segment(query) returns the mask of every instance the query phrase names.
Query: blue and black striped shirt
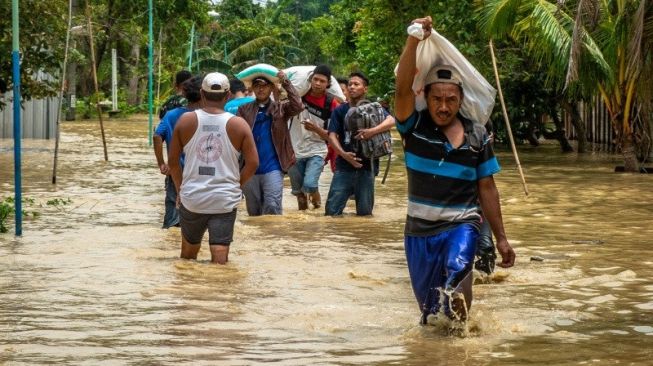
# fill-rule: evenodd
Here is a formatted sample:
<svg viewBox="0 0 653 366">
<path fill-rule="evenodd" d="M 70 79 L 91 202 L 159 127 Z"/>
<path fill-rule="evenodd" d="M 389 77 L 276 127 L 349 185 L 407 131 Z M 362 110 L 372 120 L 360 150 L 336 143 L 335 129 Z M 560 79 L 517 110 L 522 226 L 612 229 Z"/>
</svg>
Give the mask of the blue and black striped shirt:
<svg viewBox="0 0 653 366">
<path fill-rule="evenodd" d="M 493 151 L 488 133 L 483 126 L 458 115 L 464 127 L 465 139 L 463 145 L 454 149 L 444 134 L 430 117 L 428 110 L 419 112 L 415 112 L 403 123 L 398 123 L 397 128 L 403 139 L 408 180 L 408 207 L 405 234 L 412 236 L 429 236 L 447 230 L 460 223 L 480 224 L 480 209 L 478 199 L 478 180 L 493 175 L 501 170 Z"/>
</svg>

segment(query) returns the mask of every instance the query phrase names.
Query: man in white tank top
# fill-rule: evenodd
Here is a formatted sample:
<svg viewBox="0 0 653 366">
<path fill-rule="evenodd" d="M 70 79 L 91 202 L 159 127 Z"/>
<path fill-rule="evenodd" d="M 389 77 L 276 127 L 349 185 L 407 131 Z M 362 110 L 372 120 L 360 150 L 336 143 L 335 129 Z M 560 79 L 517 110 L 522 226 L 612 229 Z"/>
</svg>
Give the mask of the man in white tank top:
<svg viewBox="0 0 653 366">
<path fill-rule="evenodd" d="M 212 263 L 225 264 L 228 260 L 229 246 L 232 240 L 237 207 L 242 197 L 242 187 L 254 174 L 258 166 L 258 155 L 251 129 L 245 120 L 223 110 L 229 96 L 229 81 L 225 75 L 218 73 L 209 73 L 203 79 L 201 88 L 202 108 L 182 115 L 175 128 L 171 144 L 169 161 L 171 175 L 178 190 L 178 199 L 182 237 L 181 258 L 196 260 L 204 233 L 208 229 Z M 181 152 L 185 153 L 185 166 L 183 171 L 178 163 Z M 242 152 L 245 163 L 243 167 L 239 168 L 239 157 Z"/>
</svg>

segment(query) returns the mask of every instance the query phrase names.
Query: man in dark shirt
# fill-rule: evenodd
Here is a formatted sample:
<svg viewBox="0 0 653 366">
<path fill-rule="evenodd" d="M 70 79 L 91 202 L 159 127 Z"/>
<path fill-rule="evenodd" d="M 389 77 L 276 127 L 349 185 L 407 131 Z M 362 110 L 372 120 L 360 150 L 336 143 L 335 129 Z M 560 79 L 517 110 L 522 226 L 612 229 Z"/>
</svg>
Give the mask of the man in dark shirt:
<svg viewBox="0 0 653 366">
<path fill-rule="evenodd" d="M 498 191 L 493 176 L 500 168 L 492 150 L 489 137 L 483 125 L 465 118 L 459 113 L 464 94 L 462 79 L 457 69 L 446 65 L 435 66 L 428 73 L 424 81 L 424 92 L 427 108 L 421 112 L 415 110 L 415 96 L 412 87 L 416 73 L 416 54 L 419 39 L 409 35 L 397 69 L 395 108 L 398 130 L 403 138 L 408 181 L 408 202 L 405 232 L 405 249 L 412 286 L 422 313 L 421 324 L 429 323 L 443 313 L 451 319 L 466 320 L 472 297 L 471 288 L 472 278 L 471 274 L 479 228 L 481 223 L 481 208 L 489 222 L 497 240 L 497 248 L 503 259 L 499 266 L 510 267 L 514 264 L 515 254 L 507 240 L 503 225 Z M 431 33 L 431 17 L 413 21 L 422 24 L 426 40 Z"/>
<path fill-rule="evenodd" d="M 386 119 L 373 128 L 359 130 L 354 137 L 345 127 L 345 117 L 351 106 L 356 106 L 360 101 L 365 99 L 367 93 L 369 81 L 363 73 L 355 72 L 350 75 L 348 87 L 349 91 L 349 98 L 347 103 L 343 103 L 333 111 L 329 125 L 329 142 L 336 152 L 338 156 L 336 160 L 336 167 L 331 183 L 325 207 L 325 214 L 329 216 L 336 216 L 342 214 L 349 198 L 353 193 L 356 204 L 356 214 L 360 216 L 371 215 L 374 204 L 374 180 L 378 172 L 378 158 L 373 161 L 374 170 L 372 170 L 372 161 L 356 155 L 352 146 L 352 139 L 368 139 L 377 134 L 392 129 L 396 119 L 386 113 Z"/>
<path fill-rule="evenodd" d="M 175 76 L 174 94 L 171 96 L 164 102 L 159 111 L 159 119 L 163 119 L 167 112 L 180 107 L 185 107 L 187 104 L 187 102 L 183 95 L 182 85 L 185 81 L 190 79 L 192 75 L 188 70 L 182 70 L 177 72 Z"/>
</svg>

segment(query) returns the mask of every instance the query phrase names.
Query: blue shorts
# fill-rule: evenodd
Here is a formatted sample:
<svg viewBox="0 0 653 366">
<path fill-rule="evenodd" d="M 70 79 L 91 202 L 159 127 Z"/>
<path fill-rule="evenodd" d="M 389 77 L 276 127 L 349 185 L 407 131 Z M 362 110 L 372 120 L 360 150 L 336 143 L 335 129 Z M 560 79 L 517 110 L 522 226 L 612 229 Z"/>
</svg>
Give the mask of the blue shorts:
<svg viewBox="0 0 653 366">
<path fill-rule="evenodd" d="M 423 320 L 429 314 L 435 314 L 439 312 L 442 304 L 448 305 L 448 295 L 455 291 L 462 280 L 471 272 L 474 259 L 478 232 L 475 225 L 465 223 L 435 235 L 422 237 L 405 236 L 405 252 L 413 290 L 423 315 Z"/>
</svg>

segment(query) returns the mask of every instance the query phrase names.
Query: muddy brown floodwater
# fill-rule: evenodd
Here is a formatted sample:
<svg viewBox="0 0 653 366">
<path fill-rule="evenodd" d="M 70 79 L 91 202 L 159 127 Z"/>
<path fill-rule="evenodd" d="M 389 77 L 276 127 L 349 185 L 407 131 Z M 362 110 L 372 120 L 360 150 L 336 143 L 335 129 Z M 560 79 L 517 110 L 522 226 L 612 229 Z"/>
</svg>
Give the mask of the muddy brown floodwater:
<svg viewBox="0 0 653 366">
<path fill-rule="evenodd" d="M 402 233 L 406 207 L 406 180 L 401 157 L 393 163 L 386 186 L 377 181 L 374 218 L 359 218 L 349 214 L 341 218 L 324 218 L 322 210 L 298 213 L 294 198 L 284 190 L 284 216 L 249 218 L 241 205 L 228 266 L 210 265 L 206 243 L 197 262 L 179 260 L 180 229 L 162 230 L 164 177 L 159 174 L 147 136 L 145 120 L 107 121 L 109 161 L 104 162 L 97 121 L 63 123 L 57 186 L 50 184 L 54 141 L 27 140 L 23 141 L 23 187 L 26 211 L 41 214 L 24 220 L 23 237 L 15 238 L 12 231 L 0 235 L 0 362 L 8 365 L 53 364 L 249 365 L 263 363 L 290 365 L 396 364 L 401 365 L 648 365 L 653 357 L 653 175 L 613 174 L 612 170 L 620 157 L 597 153 L 580 156 L 560 154 L 556 145 L 520 149 L 531 195 L 525 198 L 511 155 L 498 153 L 504 170 L 495 177 L 500 190 L 506 230 L 518 256 L 515 268 L 499 271 L 494 283 L 476 285 L 468 336 L 446 336 L 435 328 L 418 326 L 419 312 L 410 287 L 403 249 Z M 13 196 L 13 140 L 0 140 L 0 197 Z M 325 171 L 319 191 L 326 197 L 331 174 Z M 68 205 L 46 205 L 47 200 L 71 199 Z M 529 261 L 532 256 L 541 256 L 543 261 Z"/>
</svg>

